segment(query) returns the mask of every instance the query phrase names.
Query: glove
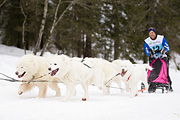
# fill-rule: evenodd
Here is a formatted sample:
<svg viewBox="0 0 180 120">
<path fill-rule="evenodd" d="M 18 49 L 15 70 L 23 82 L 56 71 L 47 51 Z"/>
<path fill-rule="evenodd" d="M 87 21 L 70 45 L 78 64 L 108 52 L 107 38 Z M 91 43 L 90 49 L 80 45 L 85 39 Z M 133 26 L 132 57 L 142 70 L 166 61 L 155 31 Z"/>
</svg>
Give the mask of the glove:
<svg viewBox="0 0 180 120">
<path fill-rule="evenodd" d="M 166 50 L 166 46 L 163 46 L 165 47 L 161 50 L 161 54 L 164 55 L 167 51 Z"/>
<path fill-rule="evenodd" d="M 154 49 L 150 49 L 150 54 L 152 57 L 155 53 L 155 50 Z"/>
</svg>

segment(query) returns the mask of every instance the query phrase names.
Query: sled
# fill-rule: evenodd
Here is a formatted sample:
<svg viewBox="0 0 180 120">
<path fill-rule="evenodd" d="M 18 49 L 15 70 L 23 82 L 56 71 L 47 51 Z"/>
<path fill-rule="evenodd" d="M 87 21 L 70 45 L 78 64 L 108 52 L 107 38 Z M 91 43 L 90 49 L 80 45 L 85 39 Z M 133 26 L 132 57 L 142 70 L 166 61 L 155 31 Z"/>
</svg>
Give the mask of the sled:
<svg viewBox="0 0 180 120">
<path fill-rule="evenodd" d="M 151 93 L 156 91 L 156 89 L 161 89 L 163 94 L 166 89 L 168 93 L 169 88 L 169 84 L 167 74 L 167 65 L 165 61 L 161 58 L 156 58 L 158 59 L 154 59 L 150 65 L 153 69 L 154 70 L 148 70 L 147 81 L 149 85 L 149 87 L 148 92 Z"/>
</svg>

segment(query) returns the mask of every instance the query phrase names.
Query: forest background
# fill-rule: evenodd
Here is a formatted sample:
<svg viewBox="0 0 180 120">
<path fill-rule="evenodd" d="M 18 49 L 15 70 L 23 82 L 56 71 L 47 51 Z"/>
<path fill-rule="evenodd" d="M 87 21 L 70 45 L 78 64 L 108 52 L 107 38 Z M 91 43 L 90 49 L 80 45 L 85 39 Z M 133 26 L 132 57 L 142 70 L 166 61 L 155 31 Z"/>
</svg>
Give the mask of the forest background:
<svg viewBox="0 0 180 120">
<path fill-rule="evenodd" d="M 141 59 L 145 64 L 147 61 L 147 57 L 144 51 L 144 39 L 148 37 L 148 27 L 154 27 L 158 34 L 164 35 L 170 46 L 170 52 L 174 52 L 180 54 L 180 0 L 0 0 L 0 43 L 5 45 L 18 47 L 19 48 L 23 48 L 26 54 L 26 50 L 32 50 L 35 55 L 40 51 L 42 57 L 45 51 L 48 51 L 52 53 L 65 54 L 72 57 L 96 57 L 103 58 L 110 61 L 117 59 L 128 59 L 133 62 Z"/>
</svg>

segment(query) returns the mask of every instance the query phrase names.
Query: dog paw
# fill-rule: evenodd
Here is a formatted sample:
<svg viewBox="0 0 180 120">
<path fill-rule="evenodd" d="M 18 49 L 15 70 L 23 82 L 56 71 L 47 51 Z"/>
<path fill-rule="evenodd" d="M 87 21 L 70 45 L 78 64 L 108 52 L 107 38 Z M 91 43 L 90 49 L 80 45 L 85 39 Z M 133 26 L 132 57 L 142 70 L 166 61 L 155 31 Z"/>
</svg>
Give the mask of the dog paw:
<svg viewBox="0 0 180 120">
<path fill-rule="evenodd" d="M 87 99 L 86 98 L 82 98 L 82 101 L 86 101 Z"/>
<path fill-rule="evenodd" d="M 132 98 L 138 96 L 138 94 L 134 94 L 134 95 L 129 96 Z"/>
<path fill-rule="evenodd" d="M 19 91 L 18 94 L 21 95 L 23 94 L 23 91 Z"/>
</svg>

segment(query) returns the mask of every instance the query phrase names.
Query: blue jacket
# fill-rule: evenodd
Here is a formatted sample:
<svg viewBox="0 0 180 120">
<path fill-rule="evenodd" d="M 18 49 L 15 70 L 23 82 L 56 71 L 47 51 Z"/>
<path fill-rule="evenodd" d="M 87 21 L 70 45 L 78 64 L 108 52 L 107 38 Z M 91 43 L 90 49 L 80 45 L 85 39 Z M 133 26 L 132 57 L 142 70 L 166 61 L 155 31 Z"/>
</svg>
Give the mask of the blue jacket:
<svg viewBox="0 0 180 120">
<path fill-rule="evenodd" d="M 144 48 L 145 52 L 149 57 L 150 55 L 150 49 L 157 51 L 161 51 L 164 47 L 166 47 L 166 51 L 169 52 L 169 46 L 165 38 L 163 37 L 165 36 L 159 35 L 158 34 L 155 40 L 153 40 L 149 37 L 144 40 L 145 41 Z M 155 56 L 157 56 L 161 54 L 162 53 L 159 52 L 155 53 Z"/>
</svg>

